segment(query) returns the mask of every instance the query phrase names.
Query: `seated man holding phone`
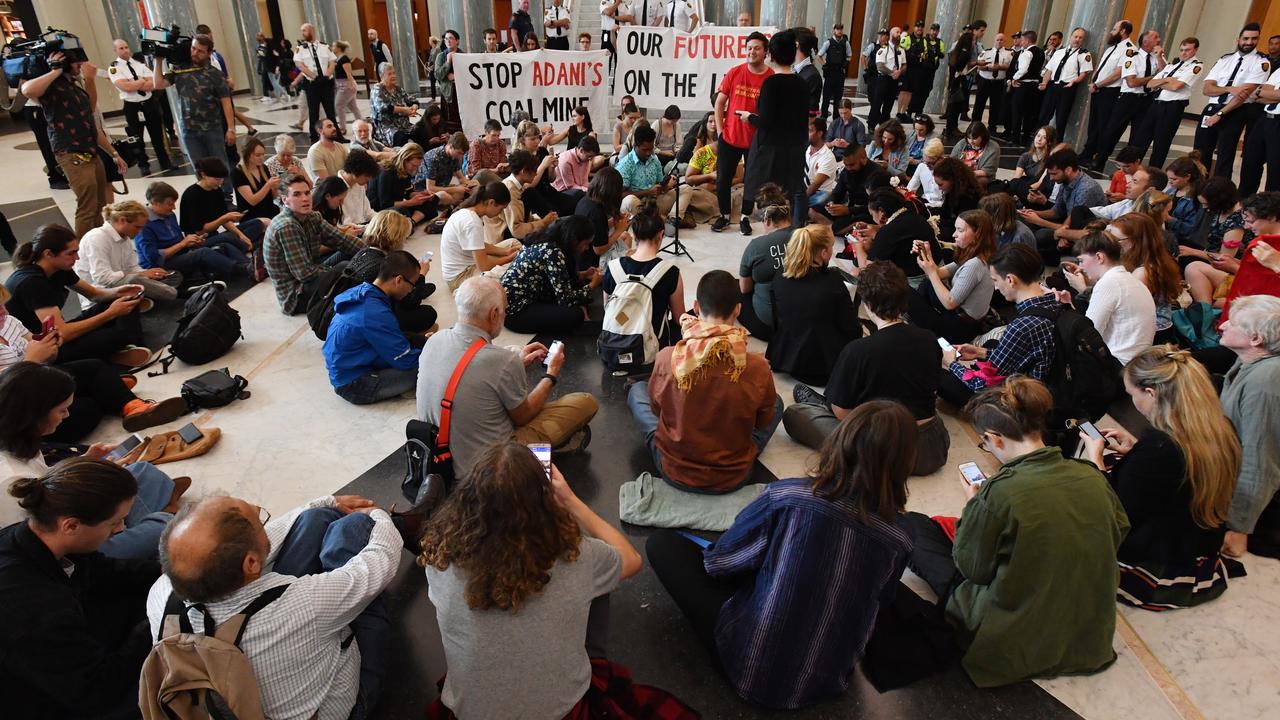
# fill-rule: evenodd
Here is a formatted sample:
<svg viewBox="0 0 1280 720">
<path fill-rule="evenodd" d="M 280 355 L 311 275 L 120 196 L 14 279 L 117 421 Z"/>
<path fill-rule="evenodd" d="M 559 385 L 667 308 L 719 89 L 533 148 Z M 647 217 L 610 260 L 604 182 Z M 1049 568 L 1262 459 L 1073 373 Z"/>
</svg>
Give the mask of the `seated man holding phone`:
<svg viewBox="0 0 1280 720">
<path fill-rule="evenodd" d="M 633 133 L 634 148 L 619 160 L 615 168 L 622 177 L 624 192 L 621 208 L 621 212 L 635 214 L 644 198 L 654 198 L 661 216 L 666 217 L 676 202 L 674 189 L 675 179 L 673 175 L 664 173 L 663 165 L 654 152 L 656 133 L 652 127 L 638 126 Z"/>
<path fill-rule="evenodd" d="M 252 276 L 252 271 L 244 243 L 224 233 L 210 238 L 203 232 L 183 233 L 175 211 L 179 197 L 175 188 L 165 182 L 156 182 L 147 187 L 146 198 L 149 214 L 147 223 L 134 238 L 139 264 L 146 269 L 156 268 L 180 272 L 188 278 L 202 275 L 212 280 L 225 281 L 238 274 Z"/>
<path fill-rule="evenodd" d="M 474 344 L 478 348 L 466 363 L 456 393 L 459 402 L 452 406 L 450 435 L 455 475 L 463 479 L 489 446 L 513 438 L 520 443 L 547 442 L 558 451 L 569 452 L 585 448 L 591 438 L 588 424 L 599 409 L 595 397 L 585 392 L 571 393 L 555 400 L 550 399 L 565 360 L 563 352 L 552 352 L 536 341 L 521 348 L 495 347 L 492 342 L 502 331 L 507 305 L 505 293 L 498 281 L 481 275 L 464 280 L 454 295 L 459 320 L 455 326 L 431 335 L 420 354 L 416 396 L 418 419 L 438 426 L 444 397 L 451 377 Z M 526 368 L 542 361 L 547 367 L 539 380 L 530 388 Z"/>
</svg>

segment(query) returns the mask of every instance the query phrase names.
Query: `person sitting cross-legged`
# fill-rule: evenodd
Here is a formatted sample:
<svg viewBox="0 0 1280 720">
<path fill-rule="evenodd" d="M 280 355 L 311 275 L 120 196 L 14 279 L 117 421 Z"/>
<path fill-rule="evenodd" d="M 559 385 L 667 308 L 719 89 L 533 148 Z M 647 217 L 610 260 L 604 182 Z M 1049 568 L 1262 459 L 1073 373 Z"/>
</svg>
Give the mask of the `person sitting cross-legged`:
<svg viewBox="0 0 1280 720">
<path fill-rule="evenodd" d="M 354 256 L 362 247 L 360 243 L 324 221 L 318 212 L 313 212 L 311 188 L 304 177 L 292 176 L 285 184 L 284 207 L 268 227 L 263 243 L 263 255 L 282 311 L 289 316 L 306 311 L 316 291 L 316 284 L 324 268 L 321 263 L 325 260 L 321 251 L 323 246 Z"/>
<path fill-rule="evenodd" d="M 1118 240 L 1095 223 L 1090 231 L 1075 244 L 1079 265 L 1065 263 L 1064 273 L 1070 285 L 1081 294 L 1088 287 L 1091 291 L 1085 313 L 1099 333 L 1113 356 L 1123 365 L 1153 344 L 1156 331 L 1156 306 L 1151 292 L 1143 282 L 1132 274 L 1122 263 L 1122 248 Z"/>
<path fill-rule="evenodd" d="M 676 487 L 703 492 L 727 492 L 739 488 L 749 477 L 753 463 L 771 438 L 781 418 L 783 402 L 776 394 L 769 364 L 761 354 L 747 352 L 747 332 L 736 324 L 741 297 L 736 280 L 726 271 L 714 270 L 703 276 L 698 285 L 694 313 L 680 317 L 683 338 L 673 346 L 658 351 L 650 379 L 631 385 L 627 401 L 644 435 L 659 475 Z"/>
<path fill-rule="evenodd" d="M 73 269 L 87 283 L 102 288 L 116 287 L 122 285 L 136 285 L 144 288 L 144 296 L 154 301 L 170 301 L 177 298 L 182 279 L 181 273 L 167 271 L 162 268 L 143 269 L 138 261 L 134 238 L 148 223 L 148 213 L 145 207 L 135 200 L 124 200 L 103 207 L 104 224 L 82 235 L 80 240 L 79 257 Z M 94 304 L 90 299 L 82 296 L 81 307 L 86 310 Z"/>
<path fill-rule="evenodd" d="M 183 192 L 179 207 L 180 226 L 184 233 L 202 235 L 207 246 L 229 245 L 246 255 L 253 253 L 255 247 L 261 240 L 266 228 L 266 222 L 261 218 L 244 219 L 244 213 L 231 209 L 221 188 L 225 184 L 229 169 L 221 158 L 204 158 L 196 162 L 198 182 L 190 186 Z"/>
<path fill-rule="evenodd" d="M 462 375 L 451 414 L 451 449 L 456 477 L 465 477 L 488 446 L 514 438 L 520 443 L 547 442 L 554 450 L 569 451 L 584 448 L 591 438 L 588 424 L 598 410 L 598 402 L 589 392 L 570 393 L 554 401 L 550 398 L 566 358 L 564 351 L 552 355 L 541 378 L 530 388 L 526 368 L 547 358 L 547 348 L 536 341 L 516 350 L 493 346 L 493 340 L 501 334 L 507 306 L 505 294 L 498 281 L 488 277 L 474 277 L 463 282 L 454 295 L 459 317 L 456 326 L 436 332 L 427 340 L 420 357 L 417 392 L 417 418 L 438 425 L 446 388 L 458 363 L 473 344 L 482 343 Z"/>
<path fill-rule="evenodd" d="M 571 215 L 554 222 L 548 230 L 532 233 L 501 278 L 509 302 L 505 326 L 514 332 L 545 333 L 562 336 L 574 333 L 589 319 L 588 307 L 592 300 L 592 291 L 601 285 L 604 277 L 599 268 L 593 265 L 582 271 L 576 271 L 576 259 L 588 250 L 594 237 L 592 222 L 583 216 Z"/>
<path fill-rule="evenodd" d="M 0 687 L 5 690 L 5 718 L 137 717 L 139 673 L 152 646 L 144 622 L 143 602 L 148 589 L 160 572 L 155 560 L 124 560 L 105 556 L 98 549 L 124 526 L 139 487 L 133 476 L 122 467 L 102 460 L 72 459 L 33 477 L 23 477 L 7 487 L 29 518 L 0 530 L 0 602 L 6 610 L 0 629 L 6 651 L 0 654 Z"/>
<path fill-rule="evenodd" d="M 247 622 L 237 644 L 253 668 L 265 717 L 366 718 L 378 699 L 390 638 L 390 619 L 380 595 L 394 578 L 405 543 L 390 515 L 365 498 L 349 496 L 320 497 L 275 519 L 261 507 L 233 497 L 219 496 L 184 505 L 161 537 L 160 557 L 163 574 L 151 588 L 145 603 L 151 638 L 161 637 L 165 618 L 175 600 L 196 629 L 223 623 L 269 592 L 276 596 Z M 153 717 L 164 717 L 157 698 L 143 696 L 140 700 Z"/>
<path fill-rule="evenodd" d="M 364 282 L 339 294 L 335 299 L 335 313 L 329 327 L 323 349 L 331 383 L 339 396 L 354 404 L 368 404 L 392 398 L 412 390 L 416 385 L 420 349 L 412 347 L 401 329 L 394 311 L 394 306 L 415 290 L 421 270 L 418 260 L 402 249 L 387 254 L 374 282 Z"/>
<path fill-rule="evenodd" d="M 739 514 L 732 526 L 706 552 L 675 530 L 660 530 L 651 535 L 645 547 L 652 569 L 736 691 L 744 700 L 770 708 L 795 709 L 845 694 L 874 627 L 882 599 L 891 597 L 905 569 L 912 543 L 901 518 L 907 498 L 906 481 L 914 453 L 916 429 L 911 413 L 893 401 L 877 400 L 863 404 L 847 416 L 827 443 L 810 476 L 773 482 Z"/>
<path fill-rule="evenodd" d="M 201 276 L 224 282 L 237 275 L 252 276 L 251 263 L 240 240 L 224 232 L 209 239 L 199 233 L 183 233 L 175 210 L 180 194 L 166 182 L 155 182 L 148 186 L 145 195 L 149 214 L 147 223 L 135 237 L 134 241 L 140 265 L 144 268 L 180 272 L 189 279 Z"/>
<path fill-rule="evenodd" d="M 391 252 L 402 250 L 412 230 L 412 222 L 408 217 L 392 209 L 377 212 L 368 224 L 361 238 L 366 246 L 353 257 L 344 270 L 357 283 L 373 283 L 381 272 L 383 261 Z M 420 346 L 425 336 L 436 329 L 437 311 L 430 305 L 423 302 L 435 292 L 437 286 L 425 280 L 431 265 L 430 259 L 424 259 L 419 264 L 419 276 L 414 290 L 392 305 L 401 329 L 414 345 Z"/>
<path fill-rule="evenodd" d="M 391 208 L 409 217 L 417 224 L 435 217 L 445 196 L 434 192 L 429 186 L 426 190 L 414 190 L 415 177 L 425 164 L 422 148 L 414 143 L 408 143 L 398 149 L 395 155 L 382 165 L 382 170 L 366 185 L 365 192 L 372 210 L 377 211 Z M 443 153 L 444 149 L 436 148 Z"/>
<path fill-rule="evenodd" d="M 942 352 L 933 333 L 906 322 L 904 318 L 912 292 L 902 271 L 887 260 L 870 264 L 860 275 L 858 290 L 864 309 L 876 326 L 876 332 L 848 343 L 838 357 L 824 396 L 807 385 L 797 384 L 793 391 L 795 402 L 783 413 L 783 422 L 789 436 L 802 444 L 818 451 L 836 431 L 842 420 L 864 403 L 877 399 L 895 400 L 906 407 L 915 419 L 919 434 L 915 448 L 912 475 L 928 475 L 939 469 L 946 461 L 950 446 L 950 435 L 936 409 L 938 376 L 936 371 Z"/>
<path fill-rule="evenodd" d="M 633 149 L 620 159 L 615 168 L 622 177 L 625 195 L 621 205 L 622 212 L 635 214 L 645 199 L 652 198 L 655 202 L 660 216 L 666 217 L 675 203 L 674 182 L 673 176 L 664 175 L 663 165 L 654 152 L 656 132 L 649 126 L 638 126 L 633 133 Z"/>
<path fill-rule="evenodd" d="M 463 282 L 474 275 L 482 273 L 495 277 L 501 277 L 522 246 L 515 238 L 492 242 L 485 222 L 501 217 L 511 200 L 510 191 L 504 183 L 494 181 L 481 186 L 453 212 L 443 228 L 440 243 L 443 276 L 450 293 L 455 292 Z"/>
</svg>

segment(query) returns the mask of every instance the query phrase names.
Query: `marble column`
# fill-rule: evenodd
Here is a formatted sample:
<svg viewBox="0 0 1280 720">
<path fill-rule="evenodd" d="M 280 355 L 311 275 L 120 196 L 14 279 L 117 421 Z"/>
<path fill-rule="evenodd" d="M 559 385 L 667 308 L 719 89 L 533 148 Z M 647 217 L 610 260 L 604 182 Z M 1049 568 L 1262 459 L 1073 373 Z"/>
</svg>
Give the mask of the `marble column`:
<svg viewBox="0 0 1280 720">
<path fill-rule="evenodd" d="M 488 0 L 441 0 L 439 4 L 443 21 L 443 25 L 434 32 L 435 36 L 443 38 L 444 31 L 452 29 L 461 36 L 460 52 L 468 52 L 483 48 L 483 30 L 490 27 L 495 27 L 494 21 L 493 4 Z M 537 32 L 541 26 L 541 15 L 533 16 L 534 9 L 531 2 L 530 13 Z M 517 6 L 519 0 L 513 0 L 513 7 Z M 410 0 L 399 0 L 406 3 Z"/>
<path fill-rule="evenodd" d="M 757 23 L 763 26 L 772 26 L 782 29 L 787 29 L 805 25 L 807 16 L 807 3 L 800 0 L 762 0 L 760 7 L 760 17 Z"/>
<path fill-rule="evenodd" d="M 1160 34 L 1162 46 L 1166 49 L 1166 57 L 1173 58 L 1176 54 L 1176 49 L 1181 38 L 1172 37 L 1180 20 L 1185 0 L 1148 0 L 1141 26 L 1141 31 L 1154 30 Z"/>
<path fill-rule="evenodd" d="M 328 45 L 341 38 L 341 33 L 338 22 L 337 15 L 336 0 L 304 0 L 304 11 L 307 21 L 314 26 L 317 40 Z"/>
<path fill-rule="evenodd" d="M 419 63 L 415 41 L 413 9 L 413 0 L 387 0 L 386 4 L 390 37 L 385 39 L 392 49 L 391 61 L 397 72 L 397 82 L 399 86 L 417 94 L 422 80 L 427 80 Z M 372 79 L 376 83 L 378 68 L 373 68 L 371 72 Z M 441 28 L 435 35 L 442 38 L 445 28 Z"/>
<path fill-rule="evenodd" d="M 233 11 L 239 36 L 243 40 L 240 44 L 242 56 L 250 79 L 249 83 L 251 91 L 256 89 L 258 95 L 264 95 L 268 93 L 268 88 L 262 86 L 262 79 L 258 69 L 257 55 L 256 51 L 257 43 L 256 37 L 262 30 L 255 0 L 232 0 Z"/>
<path fill-rule="evenodd" d="M 1077 0 L 1072 6 L 1064 32 L 1077 27 L 1085 28 L 1086 34 L 1084 45 L 1092 54 L 1094 63 L 1100 62 L 1110 30 L 1123 16 L 1126 0 Z M 1077 92 L 1073 108 L 1067 122 L 1065 131 L 1059 130 L 1061 141 L 1066 142 L 1077 148 L 1083 147 L 1088 133 L 1088 113 L 1093 96 L 1089 91 L 1088 83 L 1082 83 L 1082 87 Z"/>
<path fill-rule="evenodd" d="M 1047 25 L 1049 21 L 1049 12 L 1051 4 L 1048 0 L 1027 0 L 1020 30 L 1034 30 L 1038 37 L 1038 44 L 1043 45 L 1046 37 Z"/>
<path fill-rule="evenodd" d="M 890 0 L 870 0 L 866 3 L 863 28 L 859 36 L 855 36 L 852 30 L 848 33 L 851 39 L 860 36 L 860 42 L 853 48 L 855 53 L 861 54 L 864 48 L 877 40 L 877 34 L 879 29 L 888 27 L 889 12 L 891 4 Z M 859 75 L 863 71 L 862 62 L 859 62 Z"/>
<path fill-rule="evenodd" d="M 822 26 L 817 29 L 817 33 L 820 38 L 825 39 L 831 36 L 831 31 L 834 24 L 838 22 L 843 22 L 844 12 L 844 0 L 827 0 L 824 7 L 823 22 Z M 846 35 L 849 36 L 852 34 L 847 32 Z"/>
<path fill-rule="evenodd" d="M 970 20 L 973 10 L 973 0 L 938 0 L 935 12 L 935 20 L 940 26 L 939 37 L 943 42 L 946 53 L 934 77 L 933 85 L 926 104 L 926 113 L 939 114 L 943 111 L 946 96 L 948 57 L 962 33 L 962 29 Z M 1094 0 L 1081 0 L 1087 3 Z"/>
<path fill-rule="evenodd" d="M 194 0 L 143 0 L 147 16 L 154 27 L 177 25 L 184 34 L 192 34 L 197 23 Z M 164 92 L 171 109 L 178 134 L 182 136 L 183 128 L 182 114 L 176 89 L 168 89 Z"/>
<path fill-rule="evenodd" d="M 123 39 L 136 54 L 140 47 L 140 36 L 142 27 L 141 18 L 138 12 L 136 0 L 101 0 L 107 17 L 108 29 L 114 39 Z"/>
</svg>

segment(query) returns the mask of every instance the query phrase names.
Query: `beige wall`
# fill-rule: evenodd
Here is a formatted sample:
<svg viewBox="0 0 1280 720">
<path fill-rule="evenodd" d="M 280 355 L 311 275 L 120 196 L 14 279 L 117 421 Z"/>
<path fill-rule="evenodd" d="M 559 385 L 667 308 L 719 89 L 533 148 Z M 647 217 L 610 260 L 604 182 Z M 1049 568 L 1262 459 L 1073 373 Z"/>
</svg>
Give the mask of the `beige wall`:
<svg viewBox="0 0 1280 720">
<path fill-rule="evenodd" d="M 1222 55 L 1235 51 L 1237 38 L 1240 29 L 1248 20 L 1248 2 L 1222 2 L 1214 0 L 1186 0 L 1182 16 L 1175 33 L 1175 40 L 1165 43 L 1166 53 L 1171 58 L 1176 50 L 1176 42 L 1187 36 L 1196 36 L 1201 42 L 1198 57 L 1206 64 L 1206 74 Z M 1196 113 L 1202 110 L 1208 99 L 1196 89 L 1186 111 Z"/>
</svg>

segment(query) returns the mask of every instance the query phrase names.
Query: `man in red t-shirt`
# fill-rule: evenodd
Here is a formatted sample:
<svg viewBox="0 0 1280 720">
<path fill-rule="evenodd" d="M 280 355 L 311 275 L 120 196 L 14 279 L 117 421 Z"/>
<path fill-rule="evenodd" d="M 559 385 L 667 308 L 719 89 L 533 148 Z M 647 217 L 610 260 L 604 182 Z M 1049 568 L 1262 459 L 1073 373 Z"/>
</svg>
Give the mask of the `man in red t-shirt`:
<svg viewBox="0 0 1280 720">
<path fill-rule="evenodd" d="M 720 133 L 717 148 L 717 196 L 720 214 L 710 228 L 715 232 L 722 232 L 729 224 L 732 180 L 740 163 L 744 161 L 755 133 L 755 127 L 745 120 L 746 115 L 755 113 L 762 83 L 774 72 L 764 64 L 768 39 L 761 32 L 752 32 L 746 44 L 748 62 L 731 69 L 722 80 L 715 101 L 715 121 Z M 755 199 L 743 196 L 742 203 L 741 231 L 743 235 L 751 235 L 750 217 Z"/>
</svg>

